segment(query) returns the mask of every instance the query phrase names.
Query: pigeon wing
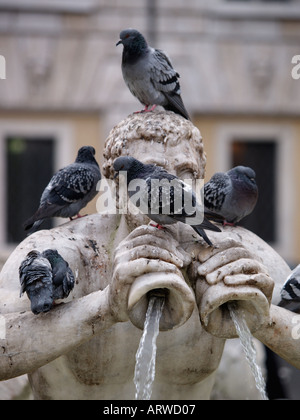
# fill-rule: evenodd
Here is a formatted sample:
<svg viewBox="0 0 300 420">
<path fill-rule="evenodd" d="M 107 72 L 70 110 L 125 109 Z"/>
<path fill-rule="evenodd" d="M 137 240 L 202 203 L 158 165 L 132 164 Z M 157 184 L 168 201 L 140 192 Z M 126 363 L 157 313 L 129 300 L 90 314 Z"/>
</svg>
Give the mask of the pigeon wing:
<svg viewBox="0 0 300 420">
<path fill-rule="evenodd" d="M 177 221 L 181 221 L 185 223 L 187 218 L 193 218 L 196 208 L 198 209 L 196 197 L 191 187 L 176 176 L 171 174 L 159 167 L 155 167 L 153 174 L 146 179 L 148 190 L 148 206 L 154 208 L 158 214 L 165 214 Z M 160 184 L 155 184 L 152 180 L 157 180 Z"/>
<path fill-rule="evenodd" d="M 68 269 L 66 271 L 66 273 L 63 282 L 63 289 L 65 297 L 67 297 L 72 289 L 74 288 L 75 281 L 74 276 L 72 271 L 69 266 Z"/>
<path fill-rule="evenodd" d="M 81 199 L 92 190 L 95 181 L 93 171 L 89 167 L 74 165 L 75 166 L 70 166 L 57 172 L 52 179 L 46 197 L 42 197 L 42 201 L 51 205 L 64 206 L 75 202 Z"/>
<path fill-rule="evenodd" d="M 231 180 L 227 174 L 220 173 L 216 173 L 209 182 L 205 184 L 204 189 L 204 204 L 206 209 L 212 212 L 217 212 L 221 211 L 226 195 L 229 193 L 231 185 Z"/>
<path fill-rule="evenodd" d="M 37 256 L 33 257 L 30 253 L 20 265 L 19 270 L 20 283 L 21 285 L 20 296 L 26 291 L 30 289 L 35 289 L 36 287 L 40 287 L 41 283 L 46 284 L 52 284 L 52 271 L 51 266 L 49 262 L 46 258 L 42 257 L 40 253 L 37 253 Z"/>
<path fill-rule="evenodd" d="M 174 69 L 169 59 L 165 53 L 162 50 L 157 49 L 153 50 L 150 60 L 150 75 L 151 81 L 156 89 L 164 94 L 169 104 L 163 106 L 167 109 L 172 110 L 180 114 L 186 118 L 190 119 L 185 107 L 181 98 L 181 93 L 179 81 L 180 76 Z"/>
</svg>

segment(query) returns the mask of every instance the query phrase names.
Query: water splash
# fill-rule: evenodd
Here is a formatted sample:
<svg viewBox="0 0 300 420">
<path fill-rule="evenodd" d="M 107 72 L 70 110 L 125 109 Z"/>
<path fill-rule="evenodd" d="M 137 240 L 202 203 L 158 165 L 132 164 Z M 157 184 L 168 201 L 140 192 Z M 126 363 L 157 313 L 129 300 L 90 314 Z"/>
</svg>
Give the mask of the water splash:
<svg viewBox="0 0 300 420">
<path fill-rule="evenodd" d="M 148 400 L 151 398 L 152 390 L 152 386 L 155 376 L 155 371 L 156 349 L 157 349 L 156 342 L 159 331 L 159 324 L 165 300 L 163 297 L 152 296 L 150 297 L 147 311 L 144 326 L 143 334 L 140 341 L 139 347 L 136 354 L 136 361 L 134 381 L 136 387 L 135 400 Z"/>
<path fill-rule="evenodd" d="M 265 390 L 266 388 L 266 384 L 260 368 L 256 362 L 256 352 L 253 341 L 251 333 L 248 326 L 246 322 L 245 315 L 243 311 L 238 310 L 236 303 L 227 303 L 231 318 L 232 318 L 237 332 L 239 336 L 242 347 L 251 370 L 255 380 L 256 387 L 260 393 L 262 400 L 268 400 L 268 398 Z"/>
</svg>

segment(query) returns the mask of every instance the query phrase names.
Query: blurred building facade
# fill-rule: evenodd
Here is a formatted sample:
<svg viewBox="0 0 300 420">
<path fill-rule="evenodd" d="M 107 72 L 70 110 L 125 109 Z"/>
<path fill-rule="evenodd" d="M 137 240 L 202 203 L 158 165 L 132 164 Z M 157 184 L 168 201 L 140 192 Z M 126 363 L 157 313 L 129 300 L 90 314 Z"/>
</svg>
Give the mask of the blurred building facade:
<svg viewBox="0 0 300 420">
<path fill-rule="evenodd" d="M 143 108 L 125 86 L 120 69 L 122 48 L 115 46 L 122 28 L 133 27 L 144 33 L 151 45 L 165 50 L 171 58 L 174 66 L 181 75 L 182 97 L 194 123 L 202 133 L 207 154 L 207 180 L 214 172 L 227 170 L 234 165 L 242 164 L 252 166 L 257 172 L 260 197 L 256 211 L 247 221 L 247 226 L 268 241 L 289 263 L 296 264 L 300 259 L 300 220 L 298 213 L 300 202 L 300 169 L 298 163 L 300 152 L 300 79 L 292 78 L 293 57 L 300 55 L 300 1 L 218 0 L 92 0 L 0 0 L 0 55 L 5 58 L 5 79 L 0 79 L 0 254 L 3 260 L 24 236 L 21 224 L 36 209 L 41 192 L 55 170 L 73 161 L 79 147 L 85 144 L 93 145 L 97 150 L 98 161 L 102 163 L 102 150 L 104 142 L 111 128 L 130 113 Z M 88 211 L 96 211 L 94 203 L 89 206 Z"/>
</svg>

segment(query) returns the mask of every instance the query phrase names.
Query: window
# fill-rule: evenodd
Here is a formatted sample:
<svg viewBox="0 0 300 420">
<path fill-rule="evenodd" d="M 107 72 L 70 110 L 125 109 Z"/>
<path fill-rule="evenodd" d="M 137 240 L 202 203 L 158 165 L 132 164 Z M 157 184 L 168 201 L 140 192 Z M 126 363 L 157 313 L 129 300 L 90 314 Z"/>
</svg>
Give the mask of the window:
<svg viewBox="0 0 300 420">
<path fill-rule="evenodd" d="M 295 169 L 292 157 L 295 153 L 295 147 L 297 136 L 290 124 L 285 124 L 280 122 L 262 123 L 253 120 L 248 122 L 225 122 L 219 125 L 216 131 L 216 138 L 214 148 L 215 152 L 210 157 L 213 167 L 213 172 L 230 170 L 234 164 L 241 164 L 250 166 L 256 171 L 259 190 L 259 201 L 252 215 L 258 221 L 251 221 L 256 226 L 250 225 L 250 214 L 244 221 L 250 229 L 268 241 L 275 250 L 283 257 L 289 260 L 294 252 L 294 244 L 298 234 L 295 229 L 295 221 L 297 217 L 297 206 L 294 192 L 291 187 L 294 183 Z M 268 205 L 266 195 L 273 202 Z"/>
<path fill-rule="evenodd" d="M 232 167 L 240 165 L 251 167 L 256 173 L 256 179 L 259 191 L 259 196 L 257 204 L 252 214 L 242 220 L 239 224 L 252 231 L 266 241 L 274 244 L 278 238 L 276 225 L 277 215 L 277 210 L 276 205 L 277 201 L 276 192 L 276 183 L 278 171 L 276 167 L 277 155 L 277 145 L 275 140 L 269 139 L 268 141 L 264 140 L 259 141 L 258 139 L 253 140 L 249 139 L 249 141 L 245 140 L 234 139 L 231 144 L 232 152 Z"/>
<path fill-rule="evenodd" d="M 53 138 L 47 138 L 10 136 L 6 138 L 5 145 L 6 172 L 5 176 L 6 182 L 5 196 L 6 210 L 6 226 L 5 239 L 6 243 L 17 243 L 24 239 L 26 234 L 23 228 L 24 221 L 30 217 L 37 210 L 42 192 L 54 173 L 54 153 L 55 143 Z M 48 228 L 52 227 L 52 221 L 47 220 L 43 224 L 43 228 Z"/>
</svg>

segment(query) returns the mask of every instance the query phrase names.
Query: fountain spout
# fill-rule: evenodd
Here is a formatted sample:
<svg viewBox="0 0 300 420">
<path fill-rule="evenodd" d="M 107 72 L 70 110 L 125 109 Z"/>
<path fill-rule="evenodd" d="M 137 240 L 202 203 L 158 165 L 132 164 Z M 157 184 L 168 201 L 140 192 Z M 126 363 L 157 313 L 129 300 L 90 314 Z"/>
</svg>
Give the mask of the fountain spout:
<svg viewBox="0 0 300 420">
<path fill-rule="evenodd" d="M 165 301 L 163 310 L 159 326 L 160 331 L 170 330 L 178 327 L 184 324 L 190 317 L 195 306 L 195 298 L 191 289 L 183 279 L 183 278 L 174 273 L 148 273 L 138 277 L 132 285 L 128 297 L 128 308 L 129 318 L 136 327 L 143 329 L 147 311 L 149 300 L 151 296 L 164 297 Z"/>
<path fill-rule="evenodd" d="M 259 289 L 247 286 L 237 287 L 227 287 L 220 283 L 206 290 L 203 295 L 199 308 L 200 317 L 203 325 L 206 330 L 213 335 L 224 338 L 233 338 L 237 337 L 236 329 L 230 315 L 228 304 L 232 302 L 236 303 L 237 308 L 244 311 L 249 328 L 252 334 L 258 330 L 265 323 L 269 316 L 270 303 L 266 297 Z M 198 289 L 203 286 L 199 281 Z M 202 293 L 199 289 L 197 292 Z"/>
</svg>

